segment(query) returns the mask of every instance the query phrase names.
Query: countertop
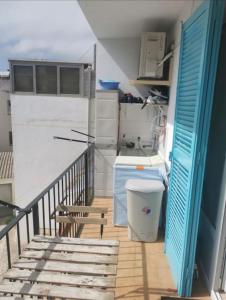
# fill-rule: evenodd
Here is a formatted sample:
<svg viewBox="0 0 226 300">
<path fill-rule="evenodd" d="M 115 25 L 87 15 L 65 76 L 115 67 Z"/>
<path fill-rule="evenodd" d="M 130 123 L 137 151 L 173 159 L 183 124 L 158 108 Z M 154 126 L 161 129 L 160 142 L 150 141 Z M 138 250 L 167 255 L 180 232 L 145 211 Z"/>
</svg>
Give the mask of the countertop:
<svg viewBox="0 0 226 300">
<path fill-rule="evenodd" d="M 159 155 L 147 156 L 125 156 L 119 155 L 121 156 L 117 156 L 115 161 L 115 165 L 128 165 L 133 166 L 133 165 L 137 166 L 142 166 L 155 167 L 162 166 L 164 165 L 164 161 Z"/>
</svg>

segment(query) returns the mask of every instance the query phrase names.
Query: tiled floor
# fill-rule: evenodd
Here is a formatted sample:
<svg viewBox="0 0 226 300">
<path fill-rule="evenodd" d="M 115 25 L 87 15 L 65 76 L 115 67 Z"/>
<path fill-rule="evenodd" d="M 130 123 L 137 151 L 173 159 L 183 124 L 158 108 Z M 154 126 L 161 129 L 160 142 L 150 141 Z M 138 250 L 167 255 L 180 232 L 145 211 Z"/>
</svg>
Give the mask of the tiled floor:
<svg viewBox="0 0 226 300">
<path fill-rule="evenodd" d="M 221 298 L 224 300 L 226 300 L 226 293 L 220 293 Z"/>
<path fill-rule="evenodd" d="M 109 207 L 109 211 L 107 216 L 108 220 L 108 225 L 105 225 L 103 239 L 116 239 L 120 241 L 116 287 L 116 295 L 115 299 L 148 300 L 159 300 L 162 295 L 176 295 L 176 290 L 171 275 L 167 260 L 163 252 L 163 243 L 161 240 L 155 243 L 142 243 L 129 241 L 127 235 L 127 228 L 123 227 L 116 227 L 112 225 L 112 203 L 111 199 L 98 198 L 94 200 L 93 206 Z M 194 299 L 200 299 L 205 300 L 210 299 L 206 290 L 201 282 L 196 282 L 193 295 Z M 99 237 L 99 226 L 91 225 L 86 225 L 83 230 L 82 237 L 96 238 Z"/>
</svg>

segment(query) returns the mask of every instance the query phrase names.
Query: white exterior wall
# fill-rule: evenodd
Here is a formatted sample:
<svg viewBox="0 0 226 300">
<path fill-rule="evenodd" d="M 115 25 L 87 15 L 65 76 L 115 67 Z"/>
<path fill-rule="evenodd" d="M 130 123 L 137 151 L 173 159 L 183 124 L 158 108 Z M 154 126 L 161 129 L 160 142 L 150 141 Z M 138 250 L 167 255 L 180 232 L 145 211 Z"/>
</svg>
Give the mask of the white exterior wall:
<svg viewBox="0 0 226 300">
<path fill-rule="evenodd" d="M 136 96 L 145 96 L 149 94 L 147 92 L 150 87 L 146 86 L 134 86 L 129 84 L 129 79 L 136 79 L 138 76 L 140 56 L 140 38 L 120 38 L 116 39 L 99 39 L 97 46 L 97 66 L 96 75 L 98 88 L 100 87 L 98 81 L 99 79 L 106 80 L 114 80 L 120 82 L 120 89 L 124 94 L 129 92 Z M 120 126 L 119 139 L 121 140 L 123 134 L 125 133 L 127 139 L 136 141 L 138 136 L 141 136 L 141 141 L 145 144 L 150 144 L 152 121 L 156 113 L 155 108 L 149 106 L 142 110 L 140 104 L 127 104 L 121 103 L 120 122 Z"/>
<path fill-rule="evenodd" d="M 125 93 L 129 92 L 136 96 L 141 96 L 142 93 L 146 93 L 148 89 L 147 87 L 136 87 L 129 84 L 129 79 L 135 79 L 138 77 L 140 54 L 140 38 L 118 38 L 116 39 L 102 39 L 98 40 L 97 49 L 97 65 L 96 74 L 97 84 L 97 88 L 99 88 L 98 80 L 113 80 L 121 82 L 119 88 Z"/>
<path fill-rule="evenodd" d="M 120 89 L 124 94 L 129 92 L 136 96 L 147 96 L 150 86 L 134 86 L 129 84 L 129 79 L 136 79 L 138 76 L 140 56 L 140 38 L 120 38 L 116 39 L 99 39 L 97 46 L 97 68 L 96 73 L 97 83 L 97 87 L 99 87 L 98 79 L 107 80 L 114 80 L 120 82 Z M 137 137 L 140 136 L 142 144 L 151 144 L 151 131 L 153 127 L 154 118 L 157 113 L 156 108 L 148 106 L 141 110 L 141 104 L 127 104 L 121 103 L 120 120 L 120 124 L 119 139 L 121 140 L 123 134 L 126 134 L 126 139 L 132 141 L 137 141 Z M 165 145 L 165 133 L 160 138 L 160 150 L 164 149 Z M 167 115 L 167 109 L 163 111 Z"/>
<path fill-rule="evenodd" d="M 82 98 L 68 97 L 46 96 L 22 95 L 11 94 L 12 112 L 12 122 L 14 146 L 14 166 L 15 188 L 15 203 L 22 207 L 28 204 L 32 200 L 60 174 L 71 163 L 85 150 L 86 144 L 53 139 L 53 136 L 59 136 L 85 140 L 83 136 L 70 132 L 70 129 L 76 129 L 83 132 L 88 132 L 88 98 Z"/>
<path fill-rule="evenodd" d="M 149 87 L 142 86 L 136 87 L 129 84 L 129 79 L 136 79 L 138 75 L 140 52 L 140 38 L 120 38 L 110 39 L 104 38 L 106 39 L 99 39 L 97 47 L 97 81 L 100 79 L 104 80 L 105 79 L 120 81 L 120 89 L 124 92 L 130 92 L 136 96 L 145 95 Z M 170 89 L 170 99 L 167 118 L 166 137 L 165 142 L 163 141 L 163 137 L 161 137 L 161 143 L 166 145 L 163 147 L 161 145 L 161 153 L 165 159 L 168 165 L 170 164 L 168 158 L 172 148 L 173 134 L 173 128 L 175 108 L 177 81 L 179 62 L 181 26 L 181 22 L 187 20 L 202 2 L 203 0 L 186 1 L 184 6 L 173 28 L 172 27 L 167 36 L 167 44 L 174 43 L 176 47 L 173 59 L 172 82 Z M 145 137 L 149 129 L 145 128 L 142 128 L 142 132 L 146 132 Z M 134 131 L 137 135 L 137 130 Z M 126 17 L 126 11 L 125 13 L 125 19 Z M 142 127 L 140 124 L 138 127 Z"/>
<path fill-rule="evenodd" d="M 141 144 L 150 144 L 151 136 L 151 129 L 154 125 L 154 118 L 156 115 L 155 108 L 150 106 L 146 106 L 143 110 L 141 110 L 142 104 L 129 104 L 121 103 L 120 118 L 120 135 L 119 137 L 121 141 L 123 134 L 126 134 L 126 141 L 130 141 L 137 142 L 137 137 L 141 137 Z"/>
<path fill-rule="evenodd" d="M 10 86 L 10 79 L 1 79 L 0 77 L 0 152 L 11 151 L 12 151 L 12 146 L 10 146 L 9 141 L 9 131 L 11 131 L 11 116 L 8 112 L 8 104 L 7 102 L 10 98 L 9 94 Z"/>
</svg>

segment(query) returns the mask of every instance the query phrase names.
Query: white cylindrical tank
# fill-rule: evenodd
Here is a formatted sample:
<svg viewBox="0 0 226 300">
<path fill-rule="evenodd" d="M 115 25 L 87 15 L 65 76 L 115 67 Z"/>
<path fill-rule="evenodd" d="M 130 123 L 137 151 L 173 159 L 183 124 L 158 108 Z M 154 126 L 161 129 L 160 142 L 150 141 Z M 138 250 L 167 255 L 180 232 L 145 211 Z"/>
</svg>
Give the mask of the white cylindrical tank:
<svg viewBox="0 0 226 300">
<path fill-rule="evenodd" d="M 158 230 L 162 200 L 163 192 L 165 188 L 162 182 L 158 180 L 151 180 L 129 179 L 126 184 L 127 193 L 128 223 L 128 238 L 131 240 L 138 241 L 153 242 L 157 240 L 158 234 Z"/>
</svg>

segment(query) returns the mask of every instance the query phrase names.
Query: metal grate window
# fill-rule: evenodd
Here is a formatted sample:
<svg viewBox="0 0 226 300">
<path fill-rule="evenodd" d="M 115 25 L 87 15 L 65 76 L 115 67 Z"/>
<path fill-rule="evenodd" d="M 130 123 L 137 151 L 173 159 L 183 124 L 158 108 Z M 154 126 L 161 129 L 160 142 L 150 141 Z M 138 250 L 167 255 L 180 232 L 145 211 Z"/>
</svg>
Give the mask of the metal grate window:
<svg viewBox="0 0 226 300">
<path fill-rule="evenodd" d="M 13 144 L 12 131 L 9 131 L 9 145 L 12 146 Z"/>
<path fill-rule="evenodd" d="M 46 66 L 42 65 L 44 66 L 36 66 L 36 91 L 37 93 L 46 94 L 57 94 L 57 67 L 55 66 Z"/>
<path fill-rule="evenodd" d="M 19 92 L 33 92 L 33 67 L 31 66 L 29 66 L 15 65 L 13 69 L 14 73 L 14 91 Z"/>
<path fill-rule="evenodd" d="M 91 76 L 94 71 L 92 69 L 90 64 L 79 63 L 59 62 L 29 61 L 11 60 L 10 65 L 13 80 L 11 88 L 12 92 L 17 92 L 50 95 L 63 95 L 82 97 L 90 97 L 92 88 L 92 95 L 94 94 L 95 86 L 91 80 Z"/>
<path fill-rule="evenodd" d="M 60 70 L 60 93 L 63 94 L 80 94 L 80 69 L 78 68 L 73 68 L 61 67 Z"/>
<path fill-rule="evenodd" d="M 7 114 L 10 115 L 11 115 L 11 101 L 9 100 L 7 100 Z"/>
</svg>

